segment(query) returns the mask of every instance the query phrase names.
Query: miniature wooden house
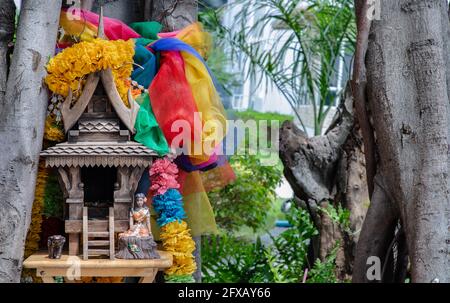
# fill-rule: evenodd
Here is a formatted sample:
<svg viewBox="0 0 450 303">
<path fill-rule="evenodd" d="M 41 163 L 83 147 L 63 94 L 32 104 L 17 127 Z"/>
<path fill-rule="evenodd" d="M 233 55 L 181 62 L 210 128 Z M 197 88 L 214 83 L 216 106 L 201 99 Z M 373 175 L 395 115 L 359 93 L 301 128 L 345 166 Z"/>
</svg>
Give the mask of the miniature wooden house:
<svg viewBox="0 0 450 303">
<path fill-rule="evenodd" d="M 83 255 L 85 259 L 90 255 L 106 255 L 114 259 L 114 234 L 126 231 L 129 227 L 129 213 L 137 186 L 144 170 L 150 166 L 155 153 L 144 145 L 130 140 L 139 107 L 129 92 L 128 99 L 130 107 L 124 105 L 115 86 L 111 70 L 106 70 L 89 75 L 82 93 L 76 102 L 72 105 L 72 92 L 63 104 L 62 114 L 68 141 L 46 149 L 40 154 L 45 158 L 47 167 L 56 167 L 65 198 L 66 210 L 65 232 L 69 235 L 69 255 L 79 255 L 81 235 L 83 242 Z"/>
</svg>

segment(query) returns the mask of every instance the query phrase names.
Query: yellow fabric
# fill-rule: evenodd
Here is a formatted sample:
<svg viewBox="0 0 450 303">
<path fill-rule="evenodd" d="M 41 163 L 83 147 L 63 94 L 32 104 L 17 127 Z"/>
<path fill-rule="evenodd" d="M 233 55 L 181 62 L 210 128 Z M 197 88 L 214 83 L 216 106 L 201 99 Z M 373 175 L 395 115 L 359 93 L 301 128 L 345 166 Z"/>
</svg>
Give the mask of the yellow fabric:
<svg viewBox="0 0 450 303">
<path fill-rule="evenodd" d="M 208 197 L 203 187 L 203 183 L 199 171 L 188 173 L 184 181 L 182 192 L 183 196 L 184 206 L 187 216 L 186 221 L 194 237 L 206 234 L 214 234 L 218 232 L 215 220 L 215 216 Z"/>
<path fill-rule="evenodd" d="M 131 75 L 133 68 L 134 44 L 133 40 L 124 41 L 120 40 L 111 41 L 100 39 L 95 39 L 89 42 L 84 41 L 76 44 L 64 50 L 51 59 L 47 66 L 47 70 L 48 74 L 45 81 L 51 91 L 66 97 L 71 89 L 76 97 L 81 94 L 83 86 L 88 74 L 111 68 L 114 78 L 116 86 L 125 105 L 128 105 L 127 93 L 130 87 L 127 80 Z"/>
<path fill-rule="evenodd" d="M 207 32 L 203 30 L 203 26 L 198 21 L 184 28 L 176 35 L 176 37 L 187 44 L 191 45 L 202 57 L 206 59 L 212 47 L 212 40 L 211 35 Z"/>
<path fill-rule="evenodd" d="M 218 229 L 215 221 L 215 217 L 207 195 L 204 191 L 183 196 L 184 206 L 187 216 L 186 221 L 191 231 L 193 237 L 209 234 L 218 234 Z M 157 241 L 161 240 L 161 231 L 156 221 L 158 217 L 154 211 L 152 206 L 151 209 L 151 218 L 150 218 L 153 237 Z"/>
<path fill-rule="evenodd" d="M 204 127 L 202 134 L 202 140 L 203 146 L 213 149 L 221 143 L 226 133 L 226 129 L 227 125 L 225 116 L 225 112 L 222 103 L 207 69 L 203 63 L 194 56 L 185 52 L 181 52 L 185 63 L 185 72 L 187 80 L 192 89 L 193 96 L 199 112 L 201 116 Z M 195 161 L 195 155 L 190 157 L 194 165 L 202 163 Z M 199 161 L 204 161 L 204 158 Z"/>
<path fill-rule="evenodd" d="M 215 220 L 214 213 L 207 195 L 205 192 L 197 192 L 184 197 L 185 208 L 187 215 L 186 221 L 191 229 L 193 236 L 198 236 L 206 234 L 218 234 L 217 226 Z"/>
<path fill-rule="evenodd" d="M 186 78 L 191 88 L 196 105 L 199 112 L 202 116 L 202 121 L 204 128 L 202 134 L 202 144 L 211 150 L 220 144 L 226 133 L 226 124 L 225 111 L 210 75 L 205 65 L 192 54 L 185 52 L 181 52 L 185 65 L 185 72 Z M 212 40 L 210 34 L 204 31 L 200 23 L 194 23 L 182 29 L 177 35 L 177 38 L 193 47 L 203 58 L 207 57 L 212 45 Z M 202 154 L 193 155 L 191 154 L 190 158 L 193 165 L 198 165 L 206 161 L 209 157 L 204 154 L 201 148 Z"/>
<path fill-rule="evenodd" d="M 74 36 L 83 41 L 92 41 L 97 35 L 97 27 L 94 25 L 81 19 L 79 20 L 72 18 L 74 20 L 69 20 L 70 13 L 69 15 L 66 11 L 61 11 L 60 16 L 60 25 L 63 29 L 65 34 L 70 36 Z"/>
</svg>

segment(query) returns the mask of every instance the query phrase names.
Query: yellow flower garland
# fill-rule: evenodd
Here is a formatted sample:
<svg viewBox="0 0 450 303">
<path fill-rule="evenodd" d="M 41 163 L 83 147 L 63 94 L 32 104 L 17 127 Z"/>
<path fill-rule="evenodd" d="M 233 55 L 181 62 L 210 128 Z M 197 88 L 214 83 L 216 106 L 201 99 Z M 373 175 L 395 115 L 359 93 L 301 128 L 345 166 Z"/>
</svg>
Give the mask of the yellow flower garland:
<svg viewBox="0 0 450 303">
<path fill-rule="evenodd" d="M 32 209 L 32 216 L 30 225 L 26 240 L 24 258 L 27 258 L 31 255 L 39 250 L 39 244 L 42 220 L 42 209 L 44 204 L 45 190 L 47 182 L 48 172 L 45 166 L 44 160 L 39 162 L 38 172 L 35 190 L 35 196 Z M 33 270 L 24 270 L 23 276 L 31 276 L 35 282 L 39 280 L 36 276 Z"/>
<path fill-rule="evenodd" d="M 61 142 L 65 139 L 65 135 L 61 125 L 59 127 L 56 123 L 54 115 L 50 115 L 46 117 L 45 126 L 44 139 L 49 141 L 56 142 Z"/>
<path fill-rule="evenodd" d="M 161 233 L 160 237 L 163 242 L 164 249 L 173 254 L 173 265 L 164 272 L 168 275 L 192 275 L 196 270 L 196 266 L 195 259 L 192 253 L 195 249 L 195 243 L 192 238 L 186 222 L 182 221 L 181 222 L 175 221 L 165 225 L 161 229 Z"/>
<path fill-rule="evenodd" d="M 42 221 L 42 210 L 44 202 L 45 189 L 47 181 L 48 173 L 44 161 L 40 161 L 38 171 L 37 179 L 36 183 L 35 196 L 32 209 L 32 218 L 27 236 L 25 250 L 25 257 L 29 256 L 35 252 L 38 251 L 39 247 L 40 234 Z"/>
<path fill-rule="evenodd" d="M 72 46 L 64 50 L 51 59 L 47 66 L 47 70 L 48 74 L 45 81 L 50 90 L 67 98 L 70 87 L 74 93 L 75 97 L 80 95 L 87 75 L 94 72 L 111 68 L 114 76 L 116 86 L 123 101 L 128 107 L 127 94 L 129 87 L 127 79 L 131 76 L 134 51 L 134 44 L 133 40 L 124 41 L 120 40 L 111 41 L 100 39 L 95 39 L 91 41 L 83 41 Z"/>
</svg>

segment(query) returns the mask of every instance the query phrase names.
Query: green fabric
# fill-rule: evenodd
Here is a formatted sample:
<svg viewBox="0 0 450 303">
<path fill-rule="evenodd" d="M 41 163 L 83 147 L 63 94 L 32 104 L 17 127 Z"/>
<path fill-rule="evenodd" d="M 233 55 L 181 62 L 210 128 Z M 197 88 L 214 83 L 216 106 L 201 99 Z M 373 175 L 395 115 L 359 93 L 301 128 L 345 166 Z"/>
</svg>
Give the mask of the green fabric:
<svg viewBox="0 0 450 303">
<path fill-rule="evenodd" d="M 157 40 L 158 38 L 157 34 L 162 30 L 162 26 L 160 23 L 153 21 L 149 21 L 145 22 L 135 22 L 130 24 L 130 27 L 143 37 L 149 39 L 153 40 Z"/>
<path fill-rule="evenodd" d="M 166 155 L 169 151 L 168 144 L 157 122 L 152 109 L 150 105 L 150 101 L 148 93 L 144 93 L 138 97 L 136 101 L 140 104 L 140 109 L 135 123 L 136 135 L 134 136 L 134 140 L 146 146 L 156 152 L 160 156 Z"/>
</svg>

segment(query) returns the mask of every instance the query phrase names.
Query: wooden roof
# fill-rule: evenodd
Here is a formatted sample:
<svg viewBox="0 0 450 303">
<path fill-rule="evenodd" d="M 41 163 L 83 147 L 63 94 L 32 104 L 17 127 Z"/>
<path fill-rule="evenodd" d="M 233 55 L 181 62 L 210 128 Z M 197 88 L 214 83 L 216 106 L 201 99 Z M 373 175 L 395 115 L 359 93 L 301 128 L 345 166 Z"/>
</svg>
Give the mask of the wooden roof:
<svg viewBox="0 0 450 303">
<path fill-rule="evenodd" d="M 109 166 L 144 167 L 151 165 L 153 157 L 157 156 L 157 154 L 142 144 L 135 142 L 128 141 L 124 142 L 83 142 L 71 143 L 67 142 L 55 145 L 41 152 L 41 156 L 46 157 L 46 166 L 53 167 L 59 167 L 63 166 L 74 167 L 84 167 L 101 166 L 105 167 Z"/>
<path fill-rule="evenodd" d="M 130 131 L 131 133 L 135 133 L 134 124 L 135 123 L 140 106 L 132 97 L 130 91 L 128 91 L 128 102 L 130 107 L 125 106 L 121 98 L 114 82 L 114 78 L 111 69 L 106 69 L 89 75 L 86 81 L 86 83 L 80 96 L 72 107 L 72 92 L 69 88 L 69 95 L 63 103 L 63 106 L 61 110 L 64 124 L 65 131 L 68 132 L 77 122 L 91 101 L 97 86 L 101 80 L 108 98 L 119 118 Z"/>
</svg>

